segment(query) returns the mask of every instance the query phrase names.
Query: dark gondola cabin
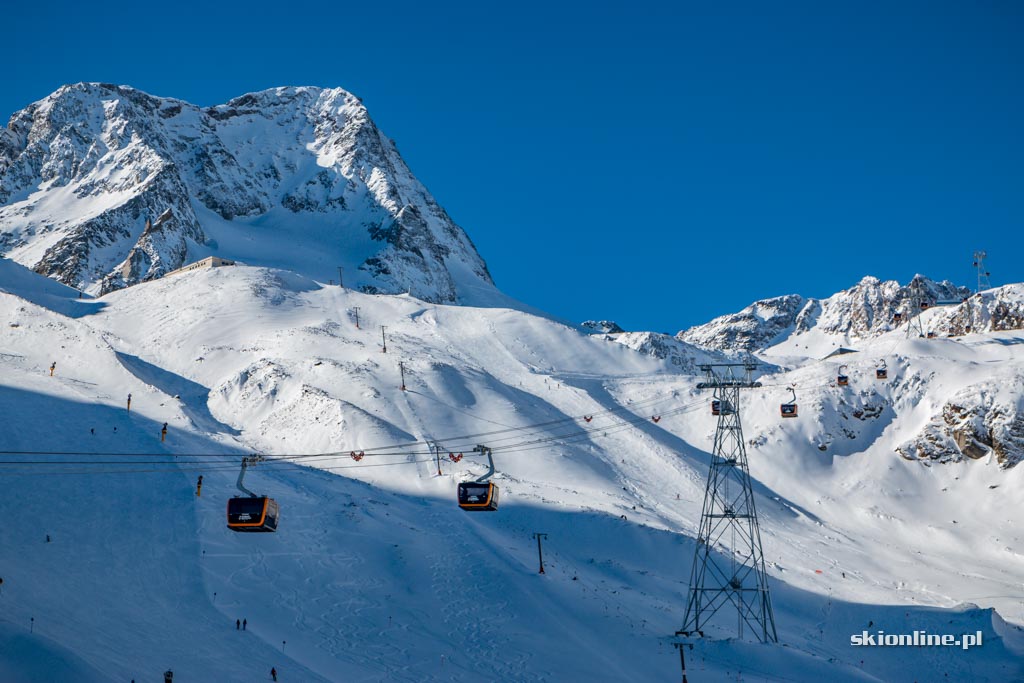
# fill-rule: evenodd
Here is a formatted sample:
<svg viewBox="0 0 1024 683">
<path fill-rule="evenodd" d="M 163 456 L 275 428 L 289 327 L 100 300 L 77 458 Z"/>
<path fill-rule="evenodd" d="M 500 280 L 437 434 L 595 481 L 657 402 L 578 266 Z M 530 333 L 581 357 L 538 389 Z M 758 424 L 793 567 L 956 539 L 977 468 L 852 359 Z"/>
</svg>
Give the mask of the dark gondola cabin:
<svg viewBox="0 0 1024 683">
<path fill-rule="evenodd" d="M 838 386 L 849 386 L 849 380 L 848 376 L 844 375 L 837 375 L 837 382 Z"/>
<path fill-rule="evenodd" d="M 721 414 L 720 405 L 720 400 L 713 400 L 711 403 L 711 413 L 716 416 Z"/>
<path fill-rule="evenodd" d="M 458 502 L 461 509 L 468 511 L 496 511 L 498 507 L 499 489 L 495 484 L 488 482 L 463 482 L 458 484 Z"/>
<path fill-rule="evenodd" d="M 798 416 L 797 407 L 797 403 L 785 403 L 780 405 L 780 409 L 781 417 L 786 418 L 795 418 Z"/>
<path fill-rule="evenodd" d="M 894 322 L 898 324 L 902 322 L 902 313 L 895 313 L 893 317 Z"/>
<path fill-rule="evenodd" d="M 877 368 L 876 371 L 876 379 L 887 379 L 887 369 L 883 368 Z"/>
<path fill-rule="evenodd" d="M 278 526 L 279 514 L 279 507 L 276 501 L 270 498 L 264 497 L 234 497 L 229 499 L 227 509 L 227 525 L 231 530 L 241 532 L 275 532 Z"/>
</svg>

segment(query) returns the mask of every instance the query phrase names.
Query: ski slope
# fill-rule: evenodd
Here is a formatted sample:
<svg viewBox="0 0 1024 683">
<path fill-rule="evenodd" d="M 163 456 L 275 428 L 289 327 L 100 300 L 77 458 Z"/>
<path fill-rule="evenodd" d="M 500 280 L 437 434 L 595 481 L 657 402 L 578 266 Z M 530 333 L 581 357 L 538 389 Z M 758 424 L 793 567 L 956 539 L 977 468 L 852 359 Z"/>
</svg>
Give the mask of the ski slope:
<svg viewBox="0 0 1024 683">
<path fill-rule="evenodd" d="M 433 305 L 408 296 L 371 296 L 325 285 L 286 271 L 242 266 L 178 274 L 90 300 L 6 261 L 0 261 L 0 407 L 3 411 L 4 551 L 0 572 L 0 680 L 144 681 L 172 668 L 176 681 L 265 681 L 275 666 L 282 681 L 656 681 L 680 676 L 673 634 L 681 626 L 715 422 L 685 363 L 673 364 L 520 310 Z M 895 331 L 866 343 L 842 361 L 816 361 L 835 340 L 822 338 L 815 348 L 771 348 L 764 358 L 774 368 L 744 399 L 744 423 L 781 646 L 735 640 L 734 620 L 724 619 L 686 654 L 692 680 L 851 681 L 1022 680 L 1024 548 L 1016 522 L 1022 501 L 1021 468 L 1001 469 L 992 458 L 934 465 L 902 458 L 894 449 L 919 430 L 948 395 L 987 381 L 1014 395 L 1024 358 L 1017 331 L 970 335 L 959 340 L 908 341 Z M 223 521 L 243 454 L 271 456 L 247 473 L 246 486 L 281 503 L 277 534 L 234 534 Z M 456 482 L 484 474 L 485 464 L 471 449 L 480 442 L 493 448 L 503 500 L 496 514 L 468 515 L 455 505 Z M 854 648 L 849 641 L 869 625 L 893 633 L 984 633 L 978 648 Z M 799 420 L 778 420 L 778 404 L 795 382 L 802 412 Z M 851 387 L 829 387 L 840 362 L 850 365 Z M 457 463 L 432 457 L 431 445 L 466 456 Z M 875 362 L 887 358 L 891 381 L 874 381 Z M 546 533 L 542 576 L 533 532 Z M 14 455 L 12 451 L 74 451 L 68 455 Z M 876 418 L 850 418 L 867 406 Z"/>
</svg>

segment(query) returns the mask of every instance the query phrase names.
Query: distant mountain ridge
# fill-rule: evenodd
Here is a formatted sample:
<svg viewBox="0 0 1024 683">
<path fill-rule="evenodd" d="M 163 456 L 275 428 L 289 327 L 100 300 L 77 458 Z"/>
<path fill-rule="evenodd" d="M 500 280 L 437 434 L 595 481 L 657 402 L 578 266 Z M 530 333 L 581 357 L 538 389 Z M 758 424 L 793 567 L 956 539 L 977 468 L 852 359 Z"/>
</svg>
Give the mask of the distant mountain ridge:
<svg viewBox="0 0 1024 683">
<path fill-rule="evenodd" d="M 870 338 L 895 328 L 894 313 L 907 311 L 910 297 L 910 285 L 901 285 L 893 280 L 884 282 L 875 277 L 866 276 L 857 285 L 824 299 L 807 298 L 794 294 L 760 300 L 736 313 L 719 317 L 707 323 L 677 333 L 677 339 L 706 349 L 751 353 L 764 350 L 789 338 L 814 330 L 852 340 Z M 913 280 L 920 283 L 925 302 L 960 301 L 972 295 L 970 290 L 947 281 L 936 282 L 918 274 Z"/>
<path fill-rule="evenodd" d="M 431 302 L 462 303 L 473 298 L 475 291 L 496 291 L 486 265 L 469 238 L 409 170 L 392 141 L 379 132 L 359 98 L 339 88 L 285 87 L 247 94 L 220 105 L 204 109 L 177 99 L 155 97 L 130 87 L 81 82 L 66 86 L 13 115 L 7 128 L 0 129 L 0 253 L 63 283 L 98 294 L 161 276 L 194 259 L 213 254 L 257 264 L 285 267 L 324 281 L 333 276 L 364 292 L 409 293 Z"/>
</svg>

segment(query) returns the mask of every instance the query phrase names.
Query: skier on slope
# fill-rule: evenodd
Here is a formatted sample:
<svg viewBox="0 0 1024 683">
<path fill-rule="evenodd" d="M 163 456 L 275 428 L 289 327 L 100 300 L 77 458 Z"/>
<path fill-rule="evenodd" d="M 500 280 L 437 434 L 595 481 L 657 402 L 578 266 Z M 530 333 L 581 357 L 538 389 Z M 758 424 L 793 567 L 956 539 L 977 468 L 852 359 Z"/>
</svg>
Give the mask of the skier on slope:
<svg viewBox="0 0 1024 683">
<path fill-rule="evenodd" d="M 271 674 L 273 681 L 277 681 L 277 675 L 276 668 L 272 667 L 271 672 Z"/>
</svg>

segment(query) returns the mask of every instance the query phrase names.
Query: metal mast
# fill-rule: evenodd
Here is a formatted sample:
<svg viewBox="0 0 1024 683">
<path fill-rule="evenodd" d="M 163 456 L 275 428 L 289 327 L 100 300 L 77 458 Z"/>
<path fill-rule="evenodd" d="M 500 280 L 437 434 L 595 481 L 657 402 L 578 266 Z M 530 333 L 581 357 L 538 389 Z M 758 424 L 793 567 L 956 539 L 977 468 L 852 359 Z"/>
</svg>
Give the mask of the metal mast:
<svg viewBox="0 0 1024 683">
<path fill-rule="evenodd" d="M 977 277 L 978 284 L 977 291 L 979 293 L 985 289 L 991 289 L 991 284 L 989 278 L 990 274 L 985 266 L 984 261 L 987 257 L 987 253 L 983 250 L 974 252 L 974 267 L 978 270 Z"/>
<path fill-rule="evenodd" d="M 739 638 L 743 636 L 744 625 L 748 626 L 761 642 L 778 642 L 766 575 L 759 529 L 741 426 L 739 407 L 740 389 L 760 387 L 761 383 L 752 381 L 755 363 L 701 365 L 707 379 L 696 387 L 702 390 L 711 388 L 720 408 L 690 582 L 690 591 L 684 623 L 677 635 L 700 634 L 717 612 L 728 605 L 735 606 Z"/>
<path fill-rule="evenodd" d="M 921 318 L 922 308 L 924 301 L 924 295 L 920 280 L 916 278 L 908 284 L 909 294 L 909 310 L 907 314 L 906 338 L 910 338 L 915 331 L 918 337 L 925 337 Z"/>
</svg>

